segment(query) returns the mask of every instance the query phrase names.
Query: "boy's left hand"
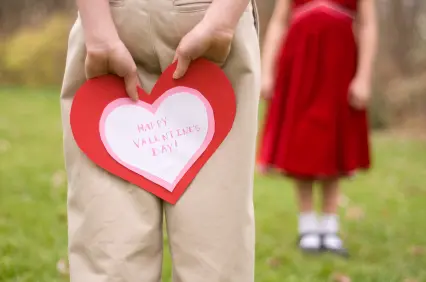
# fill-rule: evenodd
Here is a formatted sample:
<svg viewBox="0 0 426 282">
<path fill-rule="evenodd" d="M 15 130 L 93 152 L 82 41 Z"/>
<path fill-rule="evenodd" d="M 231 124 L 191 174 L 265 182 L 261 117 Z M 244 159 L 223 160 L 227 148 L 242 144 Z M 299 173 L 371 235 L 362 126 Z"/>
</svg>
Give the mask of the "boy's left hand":
<svg viewBox="0 0 426 282">
<path fill-rule="evenodd" d="M 361 110 L 365 109 L 368 105 L 370 100 L 370 84 L 364 79 L 359 77 L 355 77 L 352 81 L 349 87 L 349 102 L 352 107 L 356 109 Z"/>
</svg>

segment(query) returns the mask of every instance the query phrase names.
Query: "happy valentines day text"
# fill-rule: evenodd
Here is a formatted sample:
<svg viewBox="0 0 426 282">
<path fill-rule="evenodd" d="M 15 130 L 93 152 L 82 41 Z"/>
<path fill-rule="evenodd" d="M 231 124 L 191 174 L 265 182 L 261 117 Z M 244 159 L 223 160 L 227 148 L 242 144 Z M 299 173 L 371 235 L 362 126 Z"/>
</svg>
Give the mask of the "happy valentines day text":
<svg viewBox="0 0 426 282">
<path fill-rule="evenodd" d="M 150 146 L 152 156 L 157 156 L 162 154 L 169 153 L 178 148 L 178 138 L 192 134 L 200 131 L 201 127 L 197 124 L 180 128 L 171 129 L 166 131 L 164 130 L 168 129 L 168 123 L 166 117 L 147 123 L 137 125 L 137 130 L 139 134 L 144 135 L 144 137 L 139 137 L 133 140 L 133 144 L 139 149 L 145 148 L 146 146 Z M 160 133 L 153 133 L 153 131 L 157 131 L 159 130 L 163 131 Z M 151 133 L 152 134 L 146 137 L 147 133 Z"/>
</svg>

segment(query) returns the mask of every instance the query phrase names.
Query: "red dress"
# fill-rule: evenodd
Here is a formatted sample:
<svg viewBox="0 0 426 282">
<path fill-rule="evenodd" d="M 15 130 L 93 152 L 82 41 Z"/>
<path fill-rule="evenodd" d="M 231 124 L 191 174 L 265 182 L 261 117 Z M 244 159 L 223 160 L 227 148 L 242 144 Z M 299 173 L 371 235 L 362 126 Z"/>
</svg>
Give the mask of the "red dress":
<svg viewBox="0 0 426 282">
<path fill-rule="evenodd" d="M 367 114 L 365 110 L 356 110 L 350 106 L 348 92 L 349 86 L 355 74 L 357 65 L 357 47 L 353 31 L 353 22 L 357 8 L 357 0 L 294 0 L 291 19 L 276 65 L 276 77 L 273 97 L 269 102 L 258 159 L 259 165 L 268 168 L 275 168 L 289 175 L 301 178 L 316 178 L 348 175 L 357 170 L 370 168 L 370 159 Z"/>
</svg>

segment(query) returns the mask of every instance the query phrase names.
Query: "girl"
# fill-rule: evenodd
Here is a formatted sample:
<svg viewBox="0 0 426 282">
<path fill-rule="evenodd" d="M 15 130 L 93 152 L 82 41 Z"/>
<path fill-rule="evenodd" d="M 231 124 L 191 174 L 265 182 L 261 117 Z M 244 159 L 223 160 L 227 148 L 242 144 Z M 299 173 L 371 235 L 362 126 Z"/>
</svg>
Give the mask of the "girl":
<svg viewBox="0 0 426 282">
<path fill-rule="evenodd" d="M 366 107 L 369 99 L 373 60 L 376 47 L 376 21 L 374 0 L 277 0 L 276 7 L 269 25 L 264 45 L 262 72 L 262 96 L 270 100 L 259 159 L 259 167 L 263 172 L 269 168 L 275 168 L 293 178 L 295 182 L 300 212 L 299 219 L 299 247 L 304 251 L 314 251 L 327 250 L 343 255 L 348 254 L 338 233 L 339 229 L 337 212 L 339 193 L 339 181 L 342 177 L 352 175 L 355 171 L 370 168 L 368 129 Z M 313 211 L 313 184 L 317 181 L 322 185 L 323 205 L 323 214 L 319 219 Z"/>
<path fill-rule="evenodd" d="M 70 33 L 65 74 L 61 97 L 65 158 L 68 175 L 68 227 L 70 274 L 70 282 L 104 282 L 108 281 L 135 282 L 161 282 L 163 243 L 163 213 L 167 221 L 167 228 L 173 263 L 173 282 L 217 282 L 221 281 L 254 282 L 254 225 L 252 193 L 258 100 L 260 89 L 260 58 L 254 6 L 247 0 L 78 0 L 79 16 Z M 140 84 L 149 93 L 163 71 L 176 59 L 178 64 L 174 75 L 177 80 L 184 75 L 191 61 L 202 56 L 221 65 L 234 87 L 238 106 L 233 128 L 218 150 L 209 160 L 176 205 L 168 205 L 153 195 L 106 172 L 95 165 L 80 151 L 73 138 L 69 121 L 70 110 L 75 92 L 86 79 L 108 73 L 113 73 L 123 77 L 129 97 L 137 99 L 136 85 Z"/>
</svg>

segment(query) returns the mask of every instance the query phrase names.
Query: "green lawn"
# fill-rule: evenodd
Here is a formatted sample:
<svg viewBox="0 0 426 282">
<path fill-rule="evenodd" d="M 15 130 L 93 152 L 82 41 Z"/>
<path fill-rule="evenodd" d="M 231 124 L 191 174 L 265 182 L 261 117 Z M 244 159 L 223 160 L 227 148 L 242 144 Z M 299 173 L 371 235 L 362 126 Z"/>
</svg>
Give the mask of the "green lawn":
<svg viewBox="0 0 426 282">
<path fill-rule="evenodd" d="M 329 256 L 307 257 L 298 253 L 294 246 L 296 233 L 295 220 L 296 209 L 290 183 L 277 177 L 256 177 L 255 200 L 257 223 L 257 251 L 256 282 L 293 282 L 337 281 L 344 282 L 350 280 L 331 278 L 339 273 L 361 282 L 426 281 L 426 146 L 419 141 L 403 139 L 383 134 L 375 134 L 373 142 L 375 167 L 371 173 L 343 184 L 347 200 L 342 207 L 343 228 L 347 243 L 352 253 L 352 259 L 346 261 Z M 66 188 L 63 168 L 61 127 L 59 115 L 59 99 L 57 90 L 27 91 L 20 89 L 2 89 L 0 93 L 0 282 L 44 282 L 67 281 L 67 277 L 57 268 L 58 261 L 66 258 Z M 170 267 L 169 254 L 165 258 L 164 282 L 170 281 Z"/>
</svg>

